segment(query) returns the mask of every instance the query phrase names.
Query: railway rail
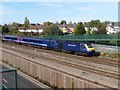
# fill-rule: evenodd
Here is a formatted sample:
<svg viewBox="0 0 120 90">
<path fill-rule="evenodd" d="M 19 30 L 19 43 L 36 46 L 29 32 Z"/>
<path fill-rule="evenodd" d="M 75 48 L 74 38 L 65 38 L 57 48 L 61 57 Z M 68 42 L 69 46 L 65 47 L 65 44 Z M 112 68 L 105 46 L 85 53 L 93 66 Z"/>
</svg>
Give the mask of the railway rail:
<svg viewBox="0 0 120 90">
<path fill-rule="evenodd" d="M 52 66 L 44 65 L 42 64 L 37 61 L 33 61 L 28 59 L 29 58 L 25 58 L 23 57 L 18 55 L 18 52 L 16 55 L 11 53 L 12 52 L 8 52 L 8 50 L 6 51 L 5 49 L 5 52 L 3 48 L 3 51 L 6 53 L 12 54 L 10 55 L 14 55 L 27 61 L 31 61 L 33 63 L 41 65 L 46 67 L 57 71 L 61 73 L 65 73 L 64 74 L 72 76 L 79 79 L 84 80 L 89 82 L 94 83 L 103 87 L 105 88 L 102 88 L 101 89 L 102 89 L 106 88 L 104 89 L 107 90 L 105 89 L 114 90 L 118 90 L 117 82 L 115 86 L 107 85 L 103 83 L 100 83 L 95 80 L 90 80 L 86 78 L 82 77 L 78 75 L 76 75 L 72 73 L 66 72 L 66 71 L 55 68 L 51 67 Z M 99 90 L 100 88 L 98 88 Z M 14 51 L 14 53 L 15 53 L 15 52 Z M 92 88 L 91 87 L 91 89 L 92 89 Z M 93 87 L 93 89 L 94 89 L 94 88 Z"/>
<path fill-rule="evenodd" d="M 68 58 L 69 59 L 65 59 L 70 61 L 70 58 L 69 60 L 70 56 L 74 59 L 76 60 L 73 61 L 72 59 L 72 62 L 76 61 L 78 60 L 76 59 L 80 60 L 77 62 L 82 61 L 91 62 L 99 64 L 107 65 L 115 67 L 118 67 L 120 63 L 120 61 L 118 61 L 118 57 L 116 60 L 110 59 L 99 57 L 85 57 L 73 54 L 68 55 L 70 54 L 61 53 L 51 50 L 46 50 L 42 49 L 42 53 L 44 51 L 48 53 L 53 53 L 51 54 L 56 55 Z M 26 46 L 28 50 L 29 49 L 36 50 L 40 52 L 41 52 L 41 49 L 38 47 L 33 47 L 33 48 Z M 14 46 L 18 45 L 10 42 L 12 44 L 6 43 L 9 45 L 13 44 L 13 46 Z M 3 44 L 4 44 L 4 43 L 3 42 Z M 19 46 L 20 48 L 20 45 Z M 22 46 L 21 45 L 21 47 L 22 47 Z M 91 60 L 90 61 L 90 59 L 91 59 Z"/>
<path fill-rule="evenodd" d="M 119 79 L 120 75 L 116 74 L 116 72 L 113 72 L 115 73 L 108 71 L 103 70 L 105 69 L 99 69 L 94 67 L 94 68 L 90 66 L 80 64 L 79 62 L 79 64 L 77 63 L 71 62 L 67 60 L 62 58 L 62 61 L 60 57 L 56 58 L 58 57 L 49 56 L 46 54 L 41 54 L 38 52 L 31 52 L 34 50 L 31 51 L 27 48 L 30 48 L 25 46 L 24 49 L 24 50 L 20 48 L 14 48 L 16 49 L 12 48 L 6 47 L 7 49 L 11 49 L 11 50 L 25 54 L 33 58 L 44 58 L 44 60 L 48 60 L 54 62 L 64 65 L 78 69 L 84 70 L 90 72 L 102 75 L 113 78 L 118 79 Z M 88 59 L 88 57 L 83 57 L 83 59 Z M 95 58 L 94 56 L 93 58 Z M 91 61 L 90 59 L 89 61 Z M 26 51 L 25 49 L 26 48 Z"/>
</svg>

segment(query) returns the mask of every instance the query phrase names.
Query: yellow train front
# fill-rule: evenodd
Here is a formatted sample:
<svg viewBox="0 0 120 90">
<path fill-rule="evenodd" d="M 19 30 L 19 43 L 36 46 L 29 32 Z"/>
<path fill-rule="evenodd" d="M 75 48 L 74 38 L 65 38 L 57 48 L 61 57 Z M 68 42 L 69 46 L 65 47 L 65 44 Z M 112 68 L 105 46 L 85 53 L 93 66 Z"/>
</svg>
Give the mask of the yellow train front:
<svg viewBox="0 0 120 90">
<path fill-rule="evenodd" d="M 81 54 L 85 56 L 94 56 L 95 55 L 95 51 L 91 43 L 88 42 L 74 42 L 74 41 L 65 41 L 65 42 L 61 42 L 62 44 L 59 44 L 59 43 L 57 45 L 59 45 L 62 46 L 62 49 L 66 51 L 74 52 L 78 54 Z M 63 45 L 62 45 L 63 44 Z"/>
<path fill-rule="evenodd" d="M 86 50 L 85 55 L 90 56 L 94 56 L 95 54 L 95 50 L 91 43 L 85 43 L 85 46 Z"/>
</svg>

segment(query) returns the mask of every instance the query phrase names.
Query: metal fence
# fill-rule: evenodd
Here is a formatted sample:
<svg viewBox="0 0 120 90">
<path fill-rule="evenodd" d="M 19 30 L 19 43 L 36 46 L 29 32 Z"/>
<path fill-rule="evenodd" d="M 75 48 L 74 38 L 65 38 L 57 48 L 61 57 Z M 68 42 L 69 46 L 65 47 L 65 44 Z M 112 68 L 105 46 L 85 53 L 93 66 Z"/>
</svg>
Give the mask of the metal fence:
<svg viewBox="0 0 120 90">
<path fill-rule="evenodd" d="M 10 69 L 4 69 L 6 70 L 1 70 L 0 73 L 2 73 L 2 85 L 1 90 L 8 90 L 12 89 L 17 90 L 17 70 L 13 69 L 12 70 Z M 8 77 L 11 75 L 13 77 Z M 5 83 L 4 84 L 4 82 L 5 82 Z"/>
<path fill-rule="evenodd" d="M 107 35 L 109 34 L 93 34 L 91 35 L 63 35 L 53 36 L 55 35 L 51 36 L 45 36 L 42 38 L 53 39 L 65 40 L 69 40 L 80 41 L 109 41 L 113 40 L 114 41 L 120 41 L 120 34 L 113 34 Z"/>
</svg>

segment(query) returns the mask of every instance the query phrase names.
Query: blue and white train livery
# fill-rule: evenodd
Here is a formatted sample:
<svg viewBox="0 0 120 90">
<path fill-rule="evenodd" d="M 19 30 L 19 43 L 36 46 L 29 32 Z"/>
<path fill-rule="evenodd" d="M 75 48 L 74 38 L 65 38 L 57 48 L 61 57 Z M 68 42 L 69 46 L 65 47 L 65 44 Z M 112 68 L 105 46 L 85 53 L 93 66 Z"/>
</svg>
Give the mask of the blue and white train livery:
<svg viewBox="0 0 120 90">
<path fill-rule="evenodd" d="M 62 51 L 67 51 L 76 53 L 85 55 L 86 56 L 90 56 L 95 54 L 95 51 L 92 45 L 90 44 L 92 43 L 84 42 L 80 42 L 66 41 L 57 40 L 40 38 L 34 38 L 24 37 L 16 36 L 2 35 L 2 40 L 5 41 L 15 42 L 17 43 L 26 44 L 38 46 L 43 47 L 48 49 L 52 49 Z"/>
</svg>

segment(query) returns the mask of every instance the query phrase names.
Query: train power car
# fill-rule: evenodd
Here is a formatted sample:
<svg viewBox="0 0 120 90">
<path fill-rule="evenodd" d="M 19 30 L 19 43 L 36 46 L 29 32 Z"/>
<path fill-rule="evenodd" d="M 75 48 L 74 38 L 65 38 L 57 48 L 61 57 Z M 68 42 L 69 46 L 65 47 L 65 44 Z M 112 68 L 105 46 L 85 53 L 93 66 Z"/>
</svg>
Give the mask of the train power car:
<svg viewBox="0 0 120 90">
<path fill-rule="evenodd" d="M 76 42 L 66 41 L 68 42 L 63 42 L 63 50 L 65 50 L 78 53 L 79 54 L 86 55 L 84 56 L 93 55 L 95 52 L 93 46 L 92 47 L 91 43 L 86 42 L 88 43 L 84 42 Z"/>
<path fill-rule="evenodd" d="M 6 35 L 1 38 L 5 41 L 18 42 L 16 43 L 28 44 L 42 47 L 56 50 L 59 51 L 66 51 L 73 52 L 79 54 L 85 55 L 86 56 L 90 56 L 95 54 L 95 51 L 92 45 L 90 44 L 92 43 L 84 42 L 79 42 L 67 41 L 63 41 L 50 39 L 36 38 L 21 37 L 17 36 L 10 36 Z"/>
</svg>

